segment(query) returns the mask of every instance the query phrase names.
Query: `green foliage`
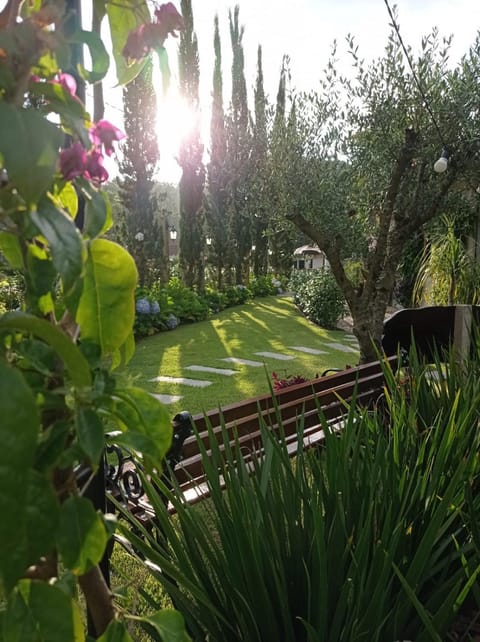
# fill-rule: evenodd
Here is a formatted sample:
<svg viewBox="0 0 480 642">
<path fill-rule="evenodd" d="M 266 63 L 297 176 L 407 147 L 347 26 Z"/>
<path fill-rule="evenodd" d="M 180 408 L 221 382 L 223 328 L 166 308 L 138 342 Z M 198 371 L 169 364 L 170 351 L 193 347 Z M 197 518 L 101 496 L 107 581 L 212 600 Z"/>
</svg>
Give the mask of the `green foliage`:
<svg viewBox="0 0 480 642">
<path fill-rule="evenodd" d="M 75 66 L 81 77 L 95 83 L 103 79 L 110 60 L 97 34 L 64 28 L 73 16 L 62 14 L 63 5 L 38 2 L 23 6 L 21 20 L 16 14 L 19 3 L 9 3 L 10 19 L 0 25 L 0 264 L 10 276 L 2 275 L 0 305 L 0 405 L 2 409 L 0 469 L 0 639 L 20 641 L 85 642 L 84 619 L 78 605 L 78 584 L 82 587 L 98 636 L 105 641 L 129 639 L 98 568 L 114 528 L 86 497 L 92 474 L 102 465 L 109 429 L 118 428 L 118 442 L 145 454 L 144 467 L 160 469 L 171 440 L 171 424 L 165 408 L 145 391 L 121 385 L 113 369 L 132 356 L 137 271 L 132 257 L 123 248 L 102 237 L 111 225 L 111 207 L 100 186 L 108 176 L 102 166 L 104 149 L 108 155 L 122 133 L 105 120 L 94 124 L 74 90 L 74 78 L 61 71 Z M 148 13 L 147 4 L 127 1 L 120 9 L 112 9 L 111 34 L 118 54 L 119 41 L 127 36 L 128 24 L 138 26 Z M 183 625 L 179 614 L 152 615 L 149 622 L 166 640 L 182 639 Z M 87 43 L 92 60 L 90 72 L 75 57 L 78 43 Z M 106 13 L 101 1 L 94 6 L 99 15 Z"/>
<path fill-rule="evenodd" d="M 273 281 L 277 281 L 270 276 L 259 276 L 251 278 L 249 282 L 248 287 L 254 297 L 261 296 L 266 296 L 276 294 L 278 293 L 278 286 L 275 285 Z"/>
<path fill-rule="evenodd" d="M 322 270 L 315 270 L 293 271 L 289 287 L 294 293 L 295 301 L 304 314 L 313 322 L 327 328 L 334 327 L 345 310 L 345 300 L 330 270 L 324 269 Z"/>
<path fill-rule="evenodd" d="M 413 292 L 413 298 L 416 303 L 423 302 L 436 305 L 477 304 L 480 298 L 479 266 L 474 257 L 468 253 L 464 240 L 458 236 L 455 227 L 455 220 L 450 217 L 442 217 L 440 224 L 433 232 L 420 258 L 420 262 Z"/>
<path fill-rule="evenodd" d="M 480 470 L 477 454 L 480 443 L 476 409 L 480 396 L 477 364 L 468 364 L 469 377 L 453 361 L 427 370 L 413 359 L 406 383 L 387 368 L 385 397 L 373 412 L 350 409 L 340 432 L 332 431 L 324 419 L 325 448 L 299 453 L 293 462 L 285 445 L 263 428 L 264 458 L 254 463 L 252 471 L 233 463 L 231 452 L 212 438 L 212 451 L 203 455 L 212 499 L 198 507 L 185 505 L 174 490 L 167 494 L 177 510 L 177 519 L 171 519 L 152 485 L 146 485 L 158 522 L 158 535 L 142 532 L 142 538 L 123 526 L 123 533 L 150 563 L 151 572 L 182 611 L 194 638 L 217 640 L 355 641 L 416 640 L 445 640 L 460 609 L 473 590 L 480 568 L 479 549 L 472 544 L 480 498 L 468 489 L 475 488 Z M 302 417 L 298 419 L 298 439 L 302 443 Z M 221 491 L 220 476 L 225 480 L 226 490 Z"/>
</svg>

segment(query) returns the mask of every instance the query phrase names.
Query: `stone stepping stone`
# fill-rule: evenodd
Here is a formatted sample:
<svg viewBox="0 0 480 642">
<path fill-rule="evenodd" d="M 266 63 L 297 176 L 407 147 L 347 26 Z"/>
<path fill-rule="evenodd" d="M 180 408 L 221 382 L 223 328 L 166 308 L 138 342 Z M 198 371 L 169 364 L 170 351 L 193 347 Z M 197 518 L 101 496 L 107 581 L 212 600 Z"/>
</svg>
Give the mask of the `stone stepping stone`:
<svg viewBox="0 0 480 642">
<path fill-rule="evenodd" d="M 167 405 L 170 404 L 174 403 L 184 398 L 180 395 L 174 395 L 162 394 L 150 393 L 151 395 L 162 403 Z"/>
<path fill-rule="evenodd" d="M 348 335 L 344 337 L 344 340 L 351 342 L 353 342 L 357 343 L 357 338 L 353 335 Z"/>
<path fill-rule="evenodd" d="M 234 357 L 229 357 L 227 358 L 223 358 L 220 360 L 231 363 L 255 367 L 260 367 L 264 365 L 264 363 L 247 359 L 245 359 Z"/>
<path fill-rule="evenodd" d="M 261 356 L 262 356 L 273 359 L 280 360 L 292 360 L 296 357 L 290 355 L 286 355 L 281 353 L 271 352 L 265 351 L 267 352 L 257 352 L 254 354 Z"/>
<path fill-rule="evenodd" d="M 195 387 L 205 387 L 211 385 L 212 383 L 211 381 L 192 379 L 181 377 L 158 376 L 148 381 L 153 382 L 162 382 L 176 384 L 181 384 L 190 386 Z"/>
<path fill-rule="evenodd" d="M 230 369 L 226 369 L 196 365 L 192 365 L 185 368 L 187 370 L 202 372 L 205 372 L 229 376 L 236 374 L 238 371 Z"/>
<path fill-rule="evenodd" d="M 313 348 L 311 348 L 303 346 L 289 346 L 291 349 L 299 351 L 304 353 L 316 355 L 324 354 L 328 354 L 326 351 Z"/>
<path fill-rule="evenodd" d="M 346 345 L 339 343 L 334 342 L 325 344 L 327 348 L 328 347 L 341 351 L 346 352 L 356 353 L 359 351 L 358 350 L 350 346 L 346 346 Z"/>
</svg>

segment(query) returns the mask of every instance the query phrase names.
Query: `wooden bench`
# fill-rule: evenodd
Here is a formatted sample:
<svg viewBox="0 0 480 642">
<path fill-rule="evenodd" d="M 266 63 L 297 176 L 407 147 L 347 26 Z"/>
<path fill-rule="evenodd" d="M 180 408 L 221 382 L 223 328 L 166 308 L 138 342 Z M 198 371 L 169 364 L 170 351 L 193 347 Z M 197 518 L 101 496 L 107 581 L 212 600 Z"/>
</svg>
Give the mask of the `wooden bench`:
<svg viewBox="0 0 480 642">
<path fill-rule="evenodd" d="M 309 381 L 284 388 L 277 391 L 193 416 L 186 412 L 178 413 L 173 420 L 174 433 L 172 447 L 166 459 L 166 468 L 164 478 L 169 474 L 175 488 L 181 492 L 185 501 L 193 504 L 209 496 L 209 490 L 203 465 L 203 449 L 212 458 L 212 439 L 219 445 L 215 449 L 216 457 L 227 449 L 241 454 L 243 460 L 248 464 L 262 456 L 262 427 L 266 427 L 278 437 L 284 439 L 290 456 L 294 457 L 298 450 L 298 423 L 301 417 L 303 428 L 303 447 L 312 447 L 320 445 L 324 439 L 323 424 L 325 420 L 338 429 L 351 401 L 362 407 L 370 408 L 384 391 L 384 367 L 396 368 L 397 360 L 396 356 L 387 358 L 385 364 L 379 361 L 351 368 Z M 112 448 L 118 459 L 116 464 L 110 464 L 107 471 L 107 489 L 117 498 L 121 497 L 130 510 L 141 522 L 148 523 L 153 517 L 153 513 L 144 495 L 140 479 L 132 459 L 121 450 Z M 173 506 L 169 504 L 169 511 L 174 512 Z"/>
</svg>

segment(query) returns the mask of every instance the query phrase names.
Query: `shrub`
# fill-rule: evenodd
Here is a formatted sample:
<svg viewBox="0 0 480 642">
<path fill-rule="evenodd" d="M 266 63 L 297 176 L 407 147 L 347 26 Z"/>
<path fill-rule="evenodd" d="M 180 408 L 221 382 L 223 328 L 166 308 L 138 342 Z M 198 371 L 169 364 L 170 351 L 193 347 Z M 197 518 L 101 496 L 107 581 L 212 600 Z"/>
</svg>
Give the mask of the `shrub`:
<svg viewBox="0 0 480 642">
<path fill-rule="evenodd" d="M 252 293 L 253 297 L 259 297 L 273 295 L 278 293 L 281 286 L 281 281 L 276 281 L 280 284 L 276 286 L 273 282 L 272 277 L 268 276 L 262 276 L 260 277 L 252 278 L 249 283 L 249 288 Z"/>
<path fill-rule="evenodd" d="M 262 432 L 266 458 L 254 464 L 253 474 L 231 464 L 228 449 L 221 455 L 221 446 L 212 438 L 212 460 L 205 458 L 212 501 L 199 507 L 186 505 L 170 492 L 178 516 L 173 523 L 152 485 L 146 485 L 159 522 L 159 533 L 138 538 L 125 528 L 124 532 L 151 563 L 151 571 L 184 615 L 194 639 L 241 641 L 283 640 L 287 642 L 419 640 L 445 640 L 457 612 L 474 585 L 480 562 L 479 549 L 471 544 L 476 532 L 475 517 L 480 509 L 480 494 L 471 491 L 480 472 L 477 406 L 480 393 L 478 376 L 466 378 L 451 362 L 444 371 L 438 364 L 435 378 L 414 365 L 407 391 L 388 370 L 387 413 L 357 411 L 351 408 L 341 432 L 331 432 L 325 422 L 326 446 L 319 452 L 300 452 L 292 462 L 286 445 L 271 438 L 265 426 Z M 299 417 L 298 439 L 302 441 L 302 421 Z M 220 477 L 225 478 L 225 492 L 220 491 Z"/>
<path fill-rule="evenodd" d="M 24 285 L 22 275 L 15 272 L 5 273 L 0 272 L 0 313 L 16 310 L 21 307 L 24 299 Z"/>
<path fill-rule="evenodd" d="M 291 280 L 289 286 L 294 293 L 295 301 L 307 318 L 319 325 L 326 328 L 334 328 L 345 309 L 345 300 L 333 276 L 329 270 L 296 271 Z"/>
</svg>

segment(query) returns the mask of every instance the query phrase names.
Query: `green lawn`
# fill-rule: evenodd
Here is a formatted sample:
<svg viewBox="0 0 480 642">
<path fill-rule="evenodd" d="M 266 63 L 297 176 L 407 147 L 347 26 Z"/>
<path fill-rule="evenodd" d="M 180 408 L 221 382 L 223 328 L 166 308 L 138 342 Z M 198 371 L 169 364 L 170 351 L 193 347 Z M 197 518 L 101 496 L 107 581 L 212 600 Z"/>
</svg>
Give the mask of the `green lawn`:
<svg viewBox="0 0 480 642">
<path fill-rule="evenodd" d="M 225 310 L 209 320 L 182 326 L 171 332 L 164 332 L 138 342 L 135 355 L 125 371 L 134 378 L 136 384 L 154 393 L 183 396 L 181 400 L 167 406 L 172 415 L 181 410 L 188 410 L 194 414 L 215 407 L 268 392 L 270 375 L 274 370 L 282 377 L 288 374 L 299 375 L 311 378 L 329 368 L 344 368 L 346 364 L 354 365 L 358 360 L 358 353 L 344 352 L 324 345 L 329 342 L 348 344 L 344 331 L 330 331 L 313 325 L 300 314 L 291 299 L 287 297 L 266 297 L 251 301 L 246 304 Z M 201 388 L 167 382 L 151 382 L 150 380 L 159 375 L 211 381 L 211 385 Z M 235 374 L 231 376 L 186 370 L 189 365 L 197 365 L 235 370 Z M 225 362 L 221 358 L 233 357 L 263 362 L 265 367 L 255 367 Z M 276 352 L 293 356 L 291 361 L 281 361 L 256 355 L 260 351 Z M 313 355 L 294 350 L 291 346 L 302 346 L 315 349 L 325 350 L 325 354 Z"/>
</svg>

